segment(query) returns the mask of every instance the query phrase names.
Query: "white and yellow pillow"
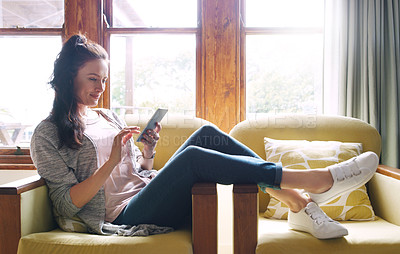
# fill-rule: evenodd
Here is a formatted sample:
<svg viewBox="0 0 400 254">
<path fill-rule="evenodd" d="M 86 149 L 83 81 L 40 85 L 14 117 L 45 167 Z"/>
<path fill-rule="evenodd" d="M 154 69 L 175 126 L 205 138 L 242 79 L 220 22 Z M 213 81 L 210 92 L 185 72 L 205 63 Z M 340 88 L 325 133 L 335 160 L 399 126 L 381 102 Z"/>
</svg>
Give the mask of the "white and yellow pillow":
<svg viewBox="0 0 400 254">
<path fill-rule="evenodd" d="M 277 163 L 282 163 L 282 166 L 287 168 L 304 170 L 308 169 L 323 168 L 349 159 L 362 153 L 362 143 L 346 143 L 334 141 L 317 141 L 295 140 L 276 140 L 268 138 L 264 138 L 266 157 L 266 161 Z M 368 196 L 365 185 L 353 191 L 345 194 L 325 205 L 321 205 L 321 209 L 330 217 L 336 220 L 373 220 L 375 215 Z M 264 214 L 265 218 L 286 219 L 289 210 L 287 206 L 275 198 L 271 197 L 270 202 Z"/>
</svg>

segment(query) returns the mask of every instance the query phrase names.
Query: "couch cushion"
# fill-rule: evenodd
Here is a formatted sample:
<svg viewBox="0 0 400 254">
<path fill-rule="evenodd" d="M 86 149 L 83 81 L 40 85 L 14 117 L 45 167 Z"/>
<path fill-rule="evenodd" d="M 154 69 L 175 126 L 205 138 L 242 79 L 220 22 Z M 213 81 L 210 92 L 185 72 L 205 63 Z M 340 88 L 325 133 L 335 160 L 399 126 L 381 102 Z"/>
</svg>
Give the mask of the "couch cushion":
<svg viewBox="0 0 400 254">
<path fill-rule="evenodd" d="M 305 253 L 309 254 L 316 253 L 328 253 L 355 254 L 360 253 L 364 254 L 373 253 L 400 253 L 400 227 L 390 223 L 378 217 L 375 221 L 358 222 L 352 221 L 341 222 L 348 229 L 349 234 L 342 238 L 327 240 L 319 240 L 307 233 L 293 230 L 289 228 L 286 220 L 278 220 L 268 219 L 260 217 L 258 228 L 258 244 L 256 250 L 256 254 L 273 253 L 283 253 L 287 254 L 294 253 Z"/>
<path fill-rule="evenodd" d="M 166 234 L 155 235 L 144 237 L 133 237 L 111 236 L 106 236 L 82 233 L 77 233 L 65 232 L 58 229 L 48 232 L 31 234 L 21 238 L 18 249 L 18 254 L 68 254 L 72 253 L 77 254 L 98 254 L 119 253 L 156 254 L 163 253 L 167 254 L 186 253 L 192 253 L 192 247 L 191 230 L 187 229 L 183 230 L 179 230 Z"/>
<path fill-rule="evenodd" d="M 230 131 L 230 135 L 249 147 L 265 160 L 265 154 L 263 138 L 268 137 L 276 139 L 307 140 L 319 140 L 324 141 L 335 140 L 343 142 L 353 142 L 362 143 L 363 147 L 363 151 L 372 151 L 380 155 L 381 147 L 381 143 L 380 136 L 377 130 L 369 124 L 358 119 L 348 117 L 338 116 L 318 115 L 312 114 L 308 115 L 290 114 L 285 115 L 279 114 L 273 114 L 262 116 L 256 115 L 238 124 Z M 269 200 L 269 195 L 260 192 L 259 199 L 260 211 L 265 211 Z"/>
<path fill-rule="evenodd" d="M 295 140 L 277 140 L 269 138 L 265 138 L 266 160 L 275 163 L 282 163 L 283 167 L 293 169 L 306 169 L 323 168 L 349 159 L 362 153 L 362 143 L 357 143 L 330 141 L 317 141 Z M 321 206 L 321 209 L 331 218 L 337 220 L 373 220 L 375 215 L 367 193 L 366 187 L 363 186 L 355 190 L 344 194 L 327 204 Z M 286 219 L 289 211 L 288 207 L 283 203 L 272 196 L 264 216 L 279 219 Z"/>
</svg>

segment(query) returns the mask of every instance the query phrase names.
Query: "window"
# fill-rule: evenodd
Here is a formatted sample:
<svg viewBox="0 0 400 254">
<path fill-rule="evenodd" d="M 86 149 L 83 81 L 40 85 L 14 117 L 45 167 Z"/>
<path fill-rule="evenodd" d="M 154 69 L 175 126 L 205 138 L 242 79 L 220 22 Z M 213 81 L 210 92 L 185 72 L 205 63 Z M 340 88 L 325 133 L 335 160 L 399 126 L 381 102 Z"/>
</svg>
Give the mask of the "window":
<svg viewBox="0 0 400 254">
<path fill-rule="evenodd" d="M 54 95 L 48 84 L 53 68 L 54 61 L 61 47 L 61 29 L 64 18 L 64 1 L 14 1 L 2 0 L 0 4 L 0 53 L 1 57 L 0 66 L 0 74 L 1 78 L 0 87 L 0 147 L 4 148 L 17 146 L 28 147 L 35 126 L 48 115 L 51 109 Z"/>
<path fill-rule="evenodd" d="M 175 0 L 171 1 L 159 0 L 150 0 L 144 1 L 134 0 L 126 1 L 112 1 L 111 27 L 107 29 L 110 47 L 110 88 L 111 108 L 121 115 L 129 113 L 147 113 L 159 107 L 167 107 L 172 114 L 188 114 L 194 116 L 196 107 L 196 52 L 197 20 L 197 0 Z"/>
<path fill-rule="evenodd" d="M 1 10 L 0 15 L 0 28 L 61 28 L 64 22 L 64 1 L 60 0 L 32 0 L 28 1 L 20 0 L 0 0 L 0 6 Z"/>
<path fill-rule="evenodd" d="M 252 117 L 256 114 L 273 113 L 315 113 L 320 112 L 322 103 L 322 72 L 323 48 L 324 1 L 318 0 L 282 0 L 278 1 L 272 0 L 245 0 L 245 25 L 244 29 L 245 33 L 246 103 L 246 112 L 247 118 Z"/>
</svg>

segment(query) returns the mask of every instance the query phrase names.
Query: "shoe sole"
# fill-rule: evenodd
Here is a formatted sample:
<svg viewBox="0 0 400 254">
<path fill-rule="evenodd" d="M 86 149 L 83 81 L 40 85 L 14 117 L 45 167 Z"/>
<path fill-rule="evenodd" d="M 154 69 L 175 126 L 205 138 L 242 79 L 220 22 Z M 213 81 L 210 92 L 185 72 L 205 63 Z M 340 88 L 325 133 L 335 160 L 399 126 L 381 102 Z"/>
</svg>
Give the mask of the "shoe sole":
<svg viewBox="0 0 400 254">
<path fill-rule="evenodd" d="M 330 239 L 340 238 L 345 236 L 348 235 L 348 230 L 344 231 L 345 230 L 339 231 L 335 234 L 327 236 L 320 236 L 316 234 L 314 234 L 308 231 L 308 228 L 301 226 L 303 225 L 292 224 L 294 223 L 289 223 L 289 226 L 294 230 L 303 232 L 308 233 L 312 235 L 316 238 L 321 240 Z"/>
</svg>

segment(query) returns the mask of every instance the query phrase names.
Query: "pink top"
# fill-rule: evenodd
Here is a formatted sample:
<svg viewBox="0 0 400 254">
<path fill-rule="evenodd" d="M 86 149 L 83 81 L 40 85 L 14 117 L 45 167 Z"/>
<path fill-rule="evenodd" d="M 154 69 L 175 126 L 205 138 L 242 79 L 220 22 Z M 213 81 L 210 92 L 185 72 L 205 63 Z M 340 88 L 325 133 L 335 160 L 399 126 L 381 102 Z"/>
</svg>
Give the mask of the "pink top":
<svg viewBox="0 0 400 254">
<path fill-rule="evenodd" d="M 149 177 L 139 175 L 137 171 L 141 171 L 139 163 L 137 163 L 137 157 L 142 155 L 139 149 L 135 146 L 134 152 L 132 158 L 129 155 L 128 151 L 128 146 L 123 146 L 122 156 L 122 160 L 114 169 L 104 185 L 106 204 L 106 216 L 105 221 L 109 222 L 113 222 L 128 203 L 140 190 L 146 186 L 157 173 L 145 174 Z M 98 167 L 101 167 L 108 159 L 110 155 L 113 142 L 115 135 L 118 134 L 119 130 L 114 124 L 109 122 L 92 110 L 89 110 L 86 125 L 85 134 L 91 138 L 95 145 L 97 150 L 97 155 Z"/>
</svg>

